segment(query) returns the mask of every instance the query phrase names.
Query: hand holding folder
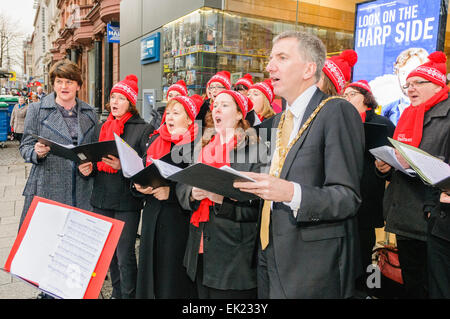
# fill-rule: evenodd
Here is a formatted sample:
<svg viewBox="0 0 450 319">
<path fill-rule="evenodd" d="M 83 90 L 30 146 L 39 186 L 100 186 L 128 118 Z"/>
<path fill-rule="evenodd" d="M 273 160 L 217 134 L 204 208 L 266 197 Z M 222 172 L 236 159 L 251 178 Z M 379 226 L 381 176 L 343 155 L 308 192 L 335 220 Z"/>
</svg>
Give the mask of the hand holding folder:
<svg viewBox="0 0 450 319">
<path fill-rule="evenodd" d="M 115 134 L 115 141 L 118 151 L 120 163 L 124 177 L 129 178 L 134 183 L 144 187 L 148 187 L 157 188 L 163 186 L 167 186 L 171 183 L 166 177 L 177 171 L 181 169 L 172 162 L 170 153 L 159 160 L 153 159 L 153 163 L 149 166 L 145 167 L 142 159 L 134 149 L 121 138 Z M 182 167 L 186 167 L 188 163 L 176 164 Z M 171 163 L 171 166 L 163 165 L 167 162 Z M 159 165 L 156 163 L 162 163 Z"/>
<path fill-rule="evenodd" d="M 118 157 L 117 147 L 114 141 L 106 141 L 84 144 L 77 146 L 66 144 L 61 144 L 56 142 L 34 134 L 32 136 L 39 142 L 45 145 L 50 147 L 50 153 L 56 156 L 71 160 L 78 163 L 93 162 L 97 162 L 102 161 L 102 157 L 107 157 L 108 155 L 112 155 Z"/>
<path fill-rule="evenodd" d="M 419 176 L 425 183 L 439 188 L 444 191 L 449 192 L 450 190 L 450 167 L 448 164 L 441 160 L 418 148 L 412 146 L 389 138 L 389 140 L 396 149 L 401 153 L 403 157 Z"/>
<path fill-rule="evenodd" d="M 409 176 L 414 177 L 415 173 L 413 169 L 405 169 L 402 165 L 398 160 L 395 154 L 395 149 L 392 147 L 386 145 L 384 146 L 378 147 L 373 149 L 369 149 L 369 151 L 375 158 L 384 162 L 388 164 L 392 167 L 400 171 Z"/>
<path fill-rule="evenodd" d="M 233 187 L 233 183 L 237 181 L 255 181 L 227 166 L 217 168 L 201 163 L 194 164 L 190 166 L 186 163 L 174 164 L 171 158 L 171 152 L 160 159 L 152 159 L 152 164 L 145 168 L 142 160 L 134 149 L 132 149 L 125 141 L 115 134 L 115 139 L 124 176 L 131 179 L 133 182 L 142 186 L 150 186 L 154 188 L 169 185 L 169 181 L 179 182 L 185 184 L 227 197 L 242 201 L 257 198 L 256 195 L 240 191 L 239 189 Z"/>
</svg>

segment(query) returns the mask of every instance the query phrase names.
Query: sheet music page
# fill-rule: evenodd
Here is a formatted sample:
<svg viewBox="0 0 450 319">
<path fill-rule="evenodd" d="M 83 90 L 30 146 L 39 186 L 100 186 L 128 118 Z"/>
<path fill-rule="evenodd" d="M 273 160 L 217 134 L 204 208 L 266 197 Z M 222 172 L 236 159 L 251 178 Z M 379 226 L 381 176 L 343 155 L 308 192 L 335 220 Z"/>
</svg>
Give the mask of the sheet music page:
<svg viewBox="0 0 450 319">
<path fill-rule="evenodd" d="M 380 147 L 374 148 L 369 150 L 370 153 L 376 158 L 385 162 L 394 168 L 401 171 L 406 174 L 413 177 L 415 174 L 414 170 L 410 169 L 405 169 L 398 161 L 395 154 L 395 150 L 393 147 L 387 146 L 382 146 Z"/>
<path fill-rule="evenodd" d="M 45 270 L 45 273 L 39 285 L 40 288 L 63 298 L 76 299 L 81 299 L 84 295 L 106 241 L 108 235 L 112 227 L 112 223 L 94 217 L 71 209 L 67 215 L 65 223 L 62 230 L 58 235 L 57 245 L 55 251 L 50 254 L 50 261 Z"/>
<path fill-rule="evenodd" d="M 226 171 L 243 178 L 249 181 L 255 182 L 257 181 L 251 178 L 246 176 L 240 172 L 226 165 L 223 166 L 219 169 Z"/>
<path fill-rule="evenodd" d="M 165 178 L 167 178 L 172 175 L 182 170 L 183 169 L 160 160 L 154 159 L 152 157 L 152 161 L 154 165 L 155 164 L 159 171 L 161 175 Z"/>
<path fill-rule="evenodd" d="M 47 264 L 50 262 L 50 253 L 55 250 L 56 246 L 55 231 L 61 229 L 64 225 L 68 210 L 62 207 L 41 202 L 39 202 L 36 207 L 27 230 L 11 264 L 11 273 L 36 283 L 40 282 Z"/>
<path fill-rule="evenodd" d="M 41 143 L 51 147 L 50 143 L 52 143 L 67 149 L 71 149 L 77 146 L 73 145 L 74 144 L 64 144 L 58 143 L 34 134 L 31 135 L 38 140 Z"/>
<path fill-rule="evenodd" d="M 121 138 L 116 134 L 114 133 L 115 140 L 121 164 L 122 170 L 123 175 L 128 178 L 136 174 L 145 168 L 141 158 L 136 151 Z"/>
<path fill-rule="evenodd" d="M 431 182 L 433 184 L 434 184 L 450 176 L 450 166 L 444 162 L 440 160 L 426 155 L 409 148 L 400 145 L 401 149 L 409 158 Z"/>
</svg>

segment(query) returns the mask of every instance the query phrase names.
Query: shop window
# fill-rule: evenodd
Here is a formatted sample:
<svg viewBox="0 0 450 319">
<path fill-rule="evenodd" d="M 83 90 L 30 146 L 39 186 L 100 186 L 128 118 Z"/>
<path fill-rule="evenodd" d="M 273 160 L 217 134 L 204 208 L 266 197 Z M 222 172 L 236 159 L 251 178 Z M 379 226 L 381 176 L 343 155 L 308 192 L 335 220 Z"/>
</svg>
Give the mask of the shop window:
<svg viewBox="0 0 450 319">
<path fill-rule="evenodd" d="M 283 21 L 246 15 L 206 8 L 202 8 L 164 26 L 162 31 L 163 53 L 163 67 L 162 88 L 164 98 L 169 86 L 181 79 L 185 80 L 190 94 L 205 94 L 206 84 L 212 75 L 221 70 L 228 70 L 232 76 L 232 83 L 247 73 L 253 74 L 254 82 L 258 82 L 269 76 L 265 69 L 272 45 L 272 39 L 283 31 L 295 29 L 315 34 L 324 41 L 330 55 L 337 54 L 343 50 L 353 47 L 353 35 L 352 31 L 333 29 L 305 24 L 297 24 L 293 21 Z"/>
</svg>

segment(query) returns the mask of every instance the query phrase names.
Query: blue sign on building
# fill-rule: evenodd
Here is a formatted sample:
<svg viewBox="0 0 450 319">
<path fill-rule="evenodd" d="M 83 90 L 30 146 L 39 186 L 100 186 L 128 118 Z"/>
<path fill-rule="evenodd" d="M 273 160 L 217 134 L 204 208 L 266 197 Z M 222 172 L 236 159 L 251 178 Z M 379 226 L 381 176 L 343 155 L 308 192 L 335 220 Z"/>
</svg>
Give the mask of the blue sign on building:
<svg viewBox="0 0 450 319">
<path fill-rule="evenodd" d="M 150 63 L 157 62 L 160 60 L 160 32 L 156 33 L 142 39 L 141 42 L 141 64 L 146 64 Z"/>
<path fill-rule="evenodd" d="M 118 23 L 108 23 L 107 26 L 107 42 L 112 43 L 120 43 L 120 27 Z"/>
</svg>

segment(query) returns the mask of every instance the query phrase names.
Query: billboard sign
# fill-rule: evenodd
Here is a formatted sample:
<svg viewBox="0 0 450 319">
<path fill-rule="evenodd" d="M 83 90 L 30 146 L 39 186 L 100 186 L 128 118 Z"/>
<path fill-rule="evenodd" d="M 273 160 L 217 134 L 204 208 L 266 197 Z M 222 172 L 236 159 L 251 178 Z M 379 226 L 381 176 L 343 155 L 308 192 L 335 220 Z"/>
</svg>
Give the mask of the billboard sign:
<svg viewBox="0 0 450 319">
<path fill-rule="evenodd" d="M 448 0 L 377 0 L 356 4 L 354 43 L 354 49 L 358 55 L 358 61 L 353 70 L 353 81 L 364 79 L 368 81 L 379 104 L 383 105 L 402 98 L 407 98 L 400 87 L 411 70 L 426 61 L 426 56 L 434 51 L 443 49 L 447 12 L 446 8 Z"/>
</svg>

